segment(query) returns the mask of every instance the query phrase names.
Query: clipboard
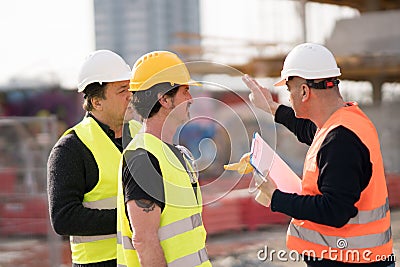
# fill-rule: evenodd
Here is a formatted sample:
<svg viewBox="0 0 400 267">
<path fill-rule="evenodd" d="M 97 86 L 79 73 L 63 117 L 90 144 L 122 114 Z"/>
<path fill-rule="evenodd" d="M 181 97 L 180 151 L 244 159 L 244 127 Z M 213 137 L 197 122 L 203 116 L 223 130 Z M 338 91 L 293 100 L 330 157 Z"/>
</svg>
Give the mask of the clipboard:
<svg viewBox="0 0 400 267">
<path fill-rule="evenodd" d="M 301 184 L 301 180 L 287 164 L 280 157 L 268 144 L 260 135 L 258 132 L 255 132 L 252 139 L 251 150 L 250 163 L 259 174 L 263 177 L 269 176 L 276 184 L 279 190 L 289 193 L 295 193 L 300 194 L 302 188 Z"/>
</svg>

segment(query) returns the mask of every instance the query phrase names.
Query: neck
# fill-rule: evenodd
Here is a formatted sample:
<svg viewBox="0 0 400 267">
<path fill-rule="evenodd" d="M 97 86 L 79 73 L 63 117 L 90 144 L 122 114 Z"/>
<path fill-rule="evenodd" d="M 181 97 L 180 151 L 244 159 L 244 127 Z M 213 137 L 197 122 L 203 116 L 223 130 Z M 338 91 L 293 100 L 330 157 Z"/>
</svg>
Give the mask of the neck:
<svg viewBox="0 0 400 267">
<path fill-rule="evenodd" d="M 91 111 L 92 115 L 99 121 L 104 124 L 110 127 L 110 129 L 114 131 L 115 137 L 116 138 L 120 138 L 122 137 L 123 123 L 119 122 L 118 120 L 114 120 L 110 119 L 106 116 L 105 116 L 101 113 L 94 111 L 95 112 Z"/>
<path fill-rule="evenodd" d="M 314 115 L 312 120 L 316 125 L 318 128 L 322 128 L 323 126 L 326 122 L 332 115 L 335 112 L 346 105 L 342 98 L 339 98 L 334 101 L 330 101 L 330 103 L 326 103 L 325 101 L 320 103 L 320 105 L 315 105 L 316 109 L 313 112 Z"/>
<path fill-rule="evenodd" d="M 158 114 L 156 114 L 156 115 L 152 117 L 147 119 L 143 121 L 144 132 L 147 133 L 151 134 L 158 138 L 164 142 L 169 144 L 173 144 L 173 138 L 175 134 L 177 127 L 173 127 L 169 125 L 166 125 L 169 123 L 165 123 L 165 118 L 164 118 Z"/>
</svg>

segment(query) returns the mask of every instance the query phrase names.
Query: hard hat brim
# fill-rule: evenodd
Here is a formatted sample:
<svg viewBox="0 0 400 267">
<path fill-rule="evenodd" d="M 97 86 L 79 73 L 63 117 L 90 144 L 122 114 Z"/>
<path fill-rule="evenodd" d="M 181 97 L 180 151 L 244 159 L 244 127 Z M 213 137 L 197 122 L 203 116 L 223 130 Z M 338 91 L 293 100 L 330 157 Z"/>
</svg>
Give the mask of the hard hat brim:
<svg viewBox="0 0 400 267">
<path fill-rule="evenodd" d="M 193 86 L 200 86 L 198 87 L 204 86 L 199 82 L 194 80 L 190 80 L 188 84 L 188 85 Z"/>
<path fill-rule="evenodd" d="M 274 84 L 272 85 L 277 86 L 285 86 L 286 84 L 286 79 L 281 79 L 281 80 L 277 82 Z"/>
<path fill-rule="evenodd" d="M 130 86 L 129 91 L 133 91 L 134 92 L 139 91 L 143 91 L 153 88 L 151 87 L 157 84 L 151 85 L 151 84 L 146 86 L 142 86 L 138 88 L 131 86 Z M 200 86 L 198 87 L 204 86 L 199 82 L 191 79 L 187 82 L 186 82 L 179 84 L 179 86 L 183 85 L 196 86 Z M 171 87 L 176 87 L 177 84 L 171 84 Z M 135 83 L 131 82 L 130 85 L 131 85 Z M 169 82 L 167 81 L 166 81 L 167 83 Z M 156 83 L 159 84 L 161 83 Z"/>
</svg>

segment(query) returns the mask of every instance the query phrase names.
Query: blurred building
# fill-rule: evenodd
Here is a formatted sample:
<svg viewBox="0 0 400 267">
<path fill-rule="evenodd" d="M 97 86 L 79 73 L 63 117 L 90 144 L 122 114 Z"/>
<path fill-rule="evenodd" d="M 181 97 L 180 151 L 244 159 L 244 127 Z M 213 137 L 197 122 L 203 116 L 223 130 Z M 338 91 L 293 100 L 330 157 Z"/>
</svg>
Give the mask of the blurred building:
<svg viewBox="0 0 400 267">
<path fill-rule="evenodd" d="M 200 33 L 199 0 L 177 0 L 173 1 L 159 0 L 121 0 L 117 1 L 99 0 L 94 0 L 95 35 L 96 49 L 109 49 L 119 53 L 131 66 L 142 54 L 155 50 L 173 50 L 174 45 L 199 46 L 200 40 L 194 39 L 181 39 L 178 34 L 185 33 Z"/>
</svg>

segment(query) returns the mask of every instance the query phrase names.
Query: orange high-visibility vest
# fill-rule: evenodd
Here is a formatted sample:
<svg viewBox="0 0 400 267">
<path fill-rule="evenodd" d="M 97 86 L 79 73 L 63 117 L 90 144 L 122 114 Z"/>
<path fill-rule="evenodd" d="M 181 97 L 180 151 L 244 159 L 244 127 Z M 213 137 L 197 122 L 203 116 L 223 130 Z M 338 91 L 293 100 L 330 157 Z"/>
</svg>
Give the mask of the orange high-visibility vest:
<svg viewBox="0 0 400 267">
<path fill-rule="evenodd" d="M 322 258 L 344 262 L 362 263 L 379 261 L 392 254 L 392 236 L 391 232 L 389 204 L 383 164 L 378 136 L 375 128 L 370 120 L 361 110 L 356 103 L 348 103 L 351 105 L 337 110 L 317 132 L 306 156 L 303 172 L 302 195 L 321 195 L 317 185 L 319 173 L 316 157 L 321 145 L 330 131 L 339 126 L 344 126 L 355 133 L 369 150 L 372 167 L 372 175 L 368 186 L 362 191 L 359 201 L 354 204 L 358 210 L 357 216 L 351 218 L 341 229 L 304 220 L 291 219 L 287 235 L 287 247 L 304 255 L 308 255 L 315 258 Z"/>
</svg>

